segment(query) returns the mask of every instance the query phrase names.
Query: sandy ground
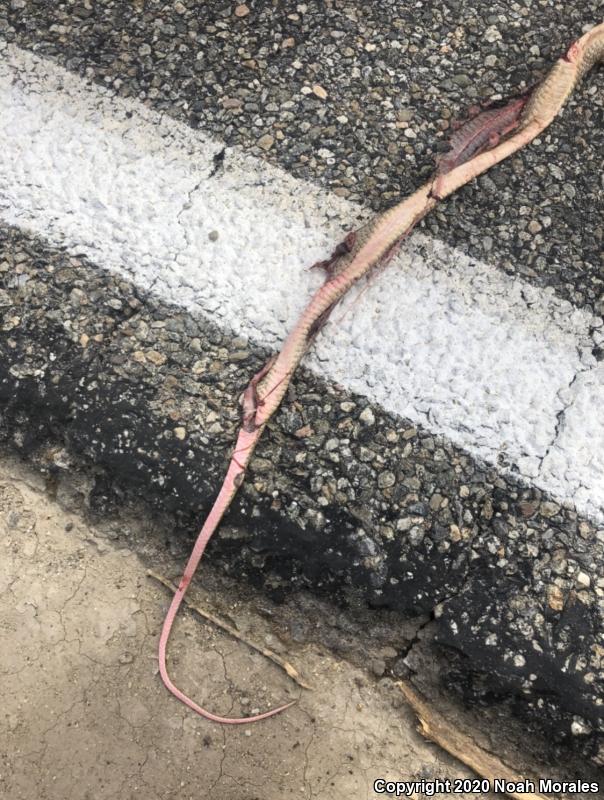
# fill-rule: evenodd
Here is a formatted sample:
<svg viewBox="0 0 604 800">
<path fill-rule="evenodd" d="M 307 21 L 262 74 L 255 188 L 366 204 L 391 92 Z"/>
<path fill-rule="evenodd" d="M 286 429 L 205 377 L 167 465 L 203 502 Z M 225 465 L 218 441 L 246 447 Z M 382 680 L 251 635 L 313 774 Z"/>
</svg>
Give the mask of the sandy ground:
<svg viewBox="0 0 604 800">
<path fill-rule="evenodd" d="M 147 576 L 145 565 L 121 537 L 89 524 L 51 498 L 40 476 L 9 459 L 0 460 L 0 659 L 2 724 L 0 728 L 0 796 L 16 800 L 102 800 L 144 797 L 148 800 L 216 797 L 240 800 L 374 798 L 373 783 L 378 778 L 471 777 L 461 766 L 416 734 L 415 721 L 389 678 L 380 680 L 312 643 L 287 642 L 272 618 L 268 601 L 259 608 L 235 595 L 209 596 L 197 587 L 192 593 L 201 605 L 214 607 L 243 633 L 287 656 L 315 688 L 302 693 L 299 704 L 275 719 L 248 726 L 220 727 L 197 717 L 165 692 L 157 673 L 156 644 L 168 594 Z M 178 620 L 170 658 L 176 682 L 218 713 L 246 713 L 301 695 L 298 687 L 266 659 L 186 611 Z M 163 559 L 156 553 L 154 567 L 173 578 L 179 571 L 179 562 L 164 554 Z"/>
</svg>

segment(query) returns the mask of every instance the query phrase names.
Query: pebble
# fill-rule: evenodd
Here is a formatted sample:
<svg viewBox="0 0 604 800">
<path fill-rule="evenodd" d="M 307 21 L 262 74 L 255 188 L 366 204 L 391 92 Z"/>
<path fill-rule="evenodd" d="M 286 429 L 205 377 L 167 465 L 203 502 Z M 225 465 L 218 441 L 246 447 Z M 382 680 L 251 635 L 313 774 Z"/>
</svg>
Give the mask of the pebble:
<svg viewBox="0 0 604 800">
<path fill-rule="evenodd" d="M 223 108 L 228 109 L 239 109 L 243 104 L 239 98 L 235 98 L 225 97 L 222 101 Z"/>
<path fill-rule="evenodd" d="M 383 676 L 386 669 L 386 665 L 383 659 L 379 658 L 375 658 L 370 661 L 370 669 L 373 674 L 378 677 Z"/>
<path fill-rule="evenodd" d="M 162 353 L 155 350 L 148 350 L 145 354 L 145 358 L 149 361 L 156 366 L 161 366 L 165 364 L 167 360 L 166 356 Z"/>
<path fill-rule="evenodd" d="M 528 518 L 532 517 L 536 513 L 538 509 L 538 505 L 536 502 L 526 501 L 522 501 L 519 505 L 520 511 L 523 517 Z"/>
<path fill-rule="evenodd" d="M 375 417 L 373 411 L 368 405 L 359 415 L 360 420 L 367 426 L 371 426 L 375 424 Z"/>
<path fill-rule="evenodd" d="M 429 507 L 434 511 L 438 511 L 442 504 L 444 499 L 440 494 L 436 493 L 430 498 Z"/>
<path fill-rule="evenodd" d="M 273 145 L 275 140 L 273 136 L 269 134 L 264 134 L 257 142 L 258 146 L 264 150 L 267 151 L 271 149 Z"/>
<path fill-rule="evenodd" d="M 502 38 L 500 31 L 494 26 L 490 26 L 485 30 L 484 35 L 485 40 L 489 43 L 493 43 L 501 40 Z"/>
<path fill-rule="evenodd" d="M 564 596 L 561 589 L 556 585 L 549 585 L 547 592 L 548 604 L 551 609 L 557 612 L 562 611 L 564 606 Z"/>
<path fill-rule="evenodd" d="M 588 722 L 581 717 L 575 715 L 571 724 L 571 732 L 573 736 L 587 736 L 592 732 L 593 728 Z"/>
<path fill-rule="evenodd" d="M 558 514 L 560 510 L 560 506 L 554 502 L 548 501 L 543 501 L 540 506 L 540 513 L 544 516 L 548 518 L 554 517 Z"/>
<path fill-rule="evenodd" d="M 468 87 L 472 82 L 471 78 L 467 74 L 463 73 L 457 73 L 452 77 L 453 82 L 462 88 Z"/>
<path fill-rule="evenodd" d="M 387 471 L 383 471 L 378 477 L 378 485 L 380 489 L 390 488 L 396 484 L 396 478 L 393 472 Z"/>
</svg>

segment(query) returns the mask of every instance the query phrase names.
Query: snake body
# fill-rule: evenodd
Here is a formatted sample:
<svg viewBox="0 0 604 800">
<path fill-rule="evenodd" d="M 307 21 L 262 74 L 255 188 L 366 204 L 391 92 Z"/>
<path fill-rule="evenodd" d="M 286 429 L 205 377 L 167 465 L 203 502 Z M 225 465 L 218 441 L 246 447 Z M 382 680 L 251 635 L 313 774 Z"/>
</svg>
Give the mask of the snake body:
<svg viewBox="0 0 604 800">
<path fill-rule="evenodd" d="M 589 31 L 571 45 L 565 55 L 557 61 L 540 84 L 533 89 L 526 102 L 512 101 L 501 117 L 501 132 L 506 136 L 491 147 L 491 140 L 481 142 L 481 148 L 477 153 L 475 144 L 458 139 L 459 155 L 448 160 L 445 174 L 440 171 L 410 196 L 382 214 L 346 239 L 336 250 L 330 261 L 323 263 L 329 266 L 329 277 L 311 299 L 277 355 L 251 382 L 244 396 L 244 418 L 223 484 L 197 539 L 167 613 L 159 641 L 159 668 L 163 682 L 172 693 L 196 713 L 215 722 L 234 724 L 258 721 L 274 715 L 293 705 L 294 701 L 250 717 L 232 718 L 216 715 L 198 705 L 175 686 L 168 675 L 166 664 L 166 649 L 172 626 L 185 593 L 210 538 L 217 528 L 243 480 L 247 466 L 266 425 L 281 403 L 293 374 L 310 344 L 332 309 L 357 282 L 387 260 L 413 228 L 442 199 L 532 141 L 552 122 L 578 83 L 595 64 L 604 60 L 604 22 Z"/>
</svg>

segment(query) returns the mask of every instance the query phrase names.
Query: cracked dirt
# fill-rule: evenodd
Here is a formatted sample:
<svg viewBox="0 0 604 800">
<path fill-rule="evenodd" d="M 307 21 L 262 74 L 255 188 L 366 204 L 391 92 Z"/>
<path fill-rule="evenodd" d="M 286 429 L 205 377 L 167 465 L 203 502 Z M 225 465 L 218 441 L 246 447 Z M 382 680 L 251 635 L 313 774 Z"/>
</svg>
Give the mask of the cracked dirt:
<svg viewBox="0 0 604 800">
<path fill-rule="evenodd" d="M 206 608 L 213 608 L 244 634 L 291 660 L 315 690 L 302 693 L 279 669 L 255 652 L 186 611 L 179 617 L 170 650 L 170 662 L 175 681 L 200 702 L 220 712 L 248 714 L 298 696 L 301 702 L 279 717 L 252 726 L 218 727 L 196 716 L 166 693 L 157 674 L 156 643 L 169 596 L 148 577 L 140 554 L 128 546 L 131 542 L 105 526 L 92 524 L 51 497 L 40 475 L 5 457 L 0 460 L 0 665 L 3 723 L 0 727 L 0 796 L 17 800 L 89 800 L 221 797 L 250 800 L 295 797 L 309 800 L 377 797 L 372 787 L 378 776 L 391 779 L 472 777 L 462 766 L 419 737 L 414 720 L 391 680 L 379 679 L 315 643 L 287 641 L 268 600 L 241 602 L 241 593 L 194 587 L 191 598 Z M 155 567 L 173 579 L 179 572 L 179 561 L 157 549 L 152 557 Z M 207 566 L 202 571 L 205 586 L 217 586 Z"/>
<path fill-rule="evenodd" d="M 287 655 L 314 686 L 289 713 L 261 724 L 231 728 L 215 726 L 195 716 L 166 693 L 157 675 L 156 640 L 167 602 L 166 592 L 149 580 L 138 555 L 50 500 L 38 476 L 4 460 L 0 465 L 0 568 L 2 705 L 0 795 L 15 800 L 146 798 L 308 798 L 373 797 L 372 782 L 379 776 L 412 776 L 432 772 L 453 777 L 467 774 L 457 764 L 423 742 L 415 732 L 413 718 L 394 695 L 358 669 L 309 644 Z M 184 611 L 179 619 L 169 659 L 176 679 L 198 700 L 222 712 L 249 712 L 299 694 L 297 687 L 264 658 Z M 238 628 L 264 636 L 263 643 L 280 650 L 278 638 L 254 613 L 223 597 Z"/>
</svg>

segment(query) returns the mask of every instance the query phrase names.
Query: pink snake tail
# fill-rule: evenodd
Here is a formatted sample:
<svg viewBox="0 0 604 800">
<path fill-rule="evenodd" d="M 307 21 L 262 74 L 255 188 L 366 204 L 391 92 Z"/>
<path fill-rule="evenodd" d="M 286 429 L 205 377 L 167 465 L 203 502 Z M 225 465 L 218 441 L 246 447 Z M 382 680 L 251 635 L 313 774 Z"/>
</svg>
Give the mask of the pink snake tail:
<svg viewBox="0 0 604 800">
<path fill-rule="evenodd" d="M 166 651 L 173 624 L 187 589 L 195 573 L 209 540 L 219 524 L 235 493 L 244 474 L 247 463 L 263 428 L 263 426 L 253 432 L 240 431 L 236 447 L 220 492 L 198 536 L 185 568 L 177 590 L 173 597 L 164 621 L 159 642 L 159 670 L 163 683 L 170 692 L 188 707 L 201 716 L 214 722 L 226 724 L 240 724 L 256 722 L 278 714 L 295 704 L 296 700 L 253 716 L 234 718 L 217 715 L 200 706 L 175 686 L 168 673 L 166 663 Z"/>
</svg>

